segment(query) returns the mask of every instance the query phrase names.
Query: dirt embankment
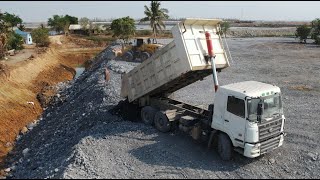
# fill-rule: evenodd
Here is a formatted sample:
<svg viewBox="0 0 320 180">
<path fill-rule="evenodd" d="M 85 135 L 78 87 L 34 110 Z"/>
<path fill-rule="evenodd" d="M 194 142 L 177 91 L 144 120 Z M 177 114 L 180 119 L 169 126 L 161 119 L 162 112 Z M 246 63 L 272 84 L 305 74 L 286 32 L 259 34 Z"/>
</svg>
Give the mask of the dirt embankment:
<svg viewBox="0 0 320 180">
<path fill-rule="evenodd" d="M 73 79 L 76 73 L 74 68 L 83 64 L 88 60 L 95 56 L 104 47 L 93 47 L 91 46 L 83 48 L 86 42 L 81 41 L 81 45 L 74 43 L 74 39 L 61 36 L 55 36 L 50 38 L 52 43 L 46 52 L 39 55 L 33 59 L 25 60 L 13 64 L 7 63 L 1 63 L 0 68 L 0 118 L 1 122 L 0 127 L 0 165 L 1 167 L 2 160 L 13 147 L 15 139 L 19 133 L 25 133 L 28 129 L 25 127 L 32 122 L 42 113 L 44 107 L 49 103 L 50 99 L 55 93 L 53 86 L 60 82 Z"/>
</svg>

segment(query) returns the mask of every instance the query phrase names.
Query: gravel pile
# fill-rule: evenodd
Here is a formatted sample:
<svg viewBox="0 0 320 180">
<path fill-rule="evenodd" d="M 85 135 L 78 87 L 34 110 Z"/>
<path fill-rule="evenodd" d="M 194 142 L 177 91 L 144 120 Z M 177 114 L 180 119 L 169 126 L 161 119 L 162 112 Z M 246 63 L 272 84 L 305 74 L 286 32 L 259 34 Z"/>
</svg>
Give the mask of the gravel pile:
<svg viewBox="0 0 320 180">
<path fill-rule="evenodd" d="M 232 161 L 228 162 L 221 161 L 215 149 L 207 149 L 205 144 L 195 141 L 181 132 L 161 133 L 154 129 L 139 122 L 132 122 L 119 116 L 111 114 L 111 110 L 121 101 L 120 94 L 121 73 L 128 71 L 138 64 L 111 60 L 107 60 L 107 49 L 98 55 L 92 68 L 85 72 L 78 78 L 68 83 L 59 84 L 60 93 L 55 98 L 55 104 L 46 110 L 36 126 L 25 135 L 20 138 L 9 158 L 8 166 L 9 178 L 178 178 L 320 178 L 319 135 L 319 95 L 320 64 L 318 59 L 320 52 L 317 47 L 306 45 L 301 48 L 291 50 L 284 47 L 296 40 L 287 38 L 254 38 L 240 39 L 228 39 L 233 60 L 230 67 L 218 74 L 220 85 L 247 80 L 255 80 L 278 85 L 283 92 L 284 112 L 287 119 L 285 130 L 288 134 L 282 147 L 270 153 L 255 159 L 248 159 L 236 153 Z M 202 81 L 197 82 L 174 93 L 174 98 L 196 105 L 207 105 L 213 102 L 212 76 L 209 76 Z M 111 77 L 110 81 L 105 81 L 105 68 L 109 69 Z M 307 86 L 309 90 L 299 89 L 300 86 Z"/>
<path fill-rule="evenodd" d="M 63 171 L 71 162 L 78 160 L 76 145 L 86 137 L 98 133 L 99 129 L 104 134 L 112 127 L 115 122 L 122 121 L 122 119 L 107 112 L 120 102 L 120 74 L 110 70 L 111 79 L 107 82 L 105 79 L 105 69 L 124 70 L 121 65 L 115 66 L 108 63 L 109 47 L 97 56 L 92 67 L 76 79 L 67 83 L 60 83 L 57 85 L 59 92 L 54 98 L 53 105 L 46 109 L 41 118 L 35 121 L 27 134 L 23 136 L 19 136 L 15 148 L 9 155 L 10 165 L 9 170 L 14 172 L 7 177 L 20 178 L 55 178 L 62 177 Z M 131 67 L 126 64 L 126 68 Z"/>
</svg>

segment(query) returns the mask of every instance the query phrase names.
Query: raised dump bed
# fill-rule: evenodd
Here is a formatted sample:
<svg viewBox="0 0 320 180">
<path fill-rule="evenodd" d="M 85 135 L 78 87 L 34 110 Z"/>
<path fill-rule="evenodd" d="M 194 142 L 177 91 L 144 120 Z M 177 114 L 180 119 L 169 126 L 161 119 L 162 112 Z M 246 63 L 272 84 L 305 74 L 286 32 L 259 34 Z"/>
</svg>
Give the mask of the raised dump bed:
<svg viewBox="0 0 320 180">
<path fill-rule="evenodd" d="M 171 30 L 173 35 L 174 40 L 170 43 L 158 51 L 152 56 L 130 71 L 122 76 L 121 97 L 128 97 L 129 102 L 145 98 L 159 96 L 166 96 L 173 92 L 207 76 L 212 73 L 211 61 L 207 58 L 208 54 L 205 33 L 207 30 L 210 34 L 212 39 L 213 49 L 216 56 L 215 60 L 217 71 L 229 67 L 229 63 L 220 37 L 217 33 L 219 29 L 221 20 L 217 19 L 194 19 L 188 18 L 174 26 Z"/>
</svg>

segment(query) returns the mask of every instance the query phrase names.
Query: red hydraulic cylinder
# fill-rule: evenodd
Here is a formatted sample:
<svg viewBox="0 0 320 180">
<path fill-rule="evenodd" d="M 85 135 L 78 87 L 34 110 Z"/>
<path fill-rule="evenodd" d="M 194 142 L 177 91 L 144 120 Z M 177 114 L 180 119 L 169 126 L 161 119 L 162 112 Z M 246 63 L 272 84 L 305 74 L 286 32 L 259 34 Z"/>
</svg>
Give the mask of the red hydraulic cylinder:
<svg viewBox="0 0 320 180">
<path fill-rule="evenodd" d="M 208 52 L 210 58 L 214 56 L 213 48 L 212 43 L 211 36 L 209 32 L 207 31 L 206 30 L 205 34 L 207 46 Z"/>
<path fill-rule="evenodd" d="M 213 72 L 213 77 L 214 85 L 215 93 L 217 90 L 219 85 L 218 82 L 216 69 L 215 62 L 215 54 L 214 54 L 212 42 L 210 34 L 207 30 L 205 33 L 206 40 L 208 51 L 209 56 L 211 60 L 211 64 Z"/>
</svg>

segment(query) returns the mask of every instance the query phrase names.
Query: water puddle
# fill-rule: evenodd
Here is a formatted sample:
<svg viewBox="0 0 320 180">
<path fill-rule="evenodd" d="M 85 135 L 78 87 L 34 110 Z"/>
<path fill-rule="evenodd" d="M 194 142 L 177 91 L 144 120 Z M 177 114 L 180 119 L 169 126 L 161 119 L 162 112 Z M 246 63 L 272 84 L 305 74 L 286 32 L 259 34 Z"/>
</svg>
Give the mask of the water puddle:
<svg viewBox="0 0 320 180">
<path fill-rule="evenodd" d="M 86 67 L 76 67 L 75 70 L 76 70 L 76 74 L 74 78 L 77 78 L 84 72 L 85 68 Z"/>
</svg>

